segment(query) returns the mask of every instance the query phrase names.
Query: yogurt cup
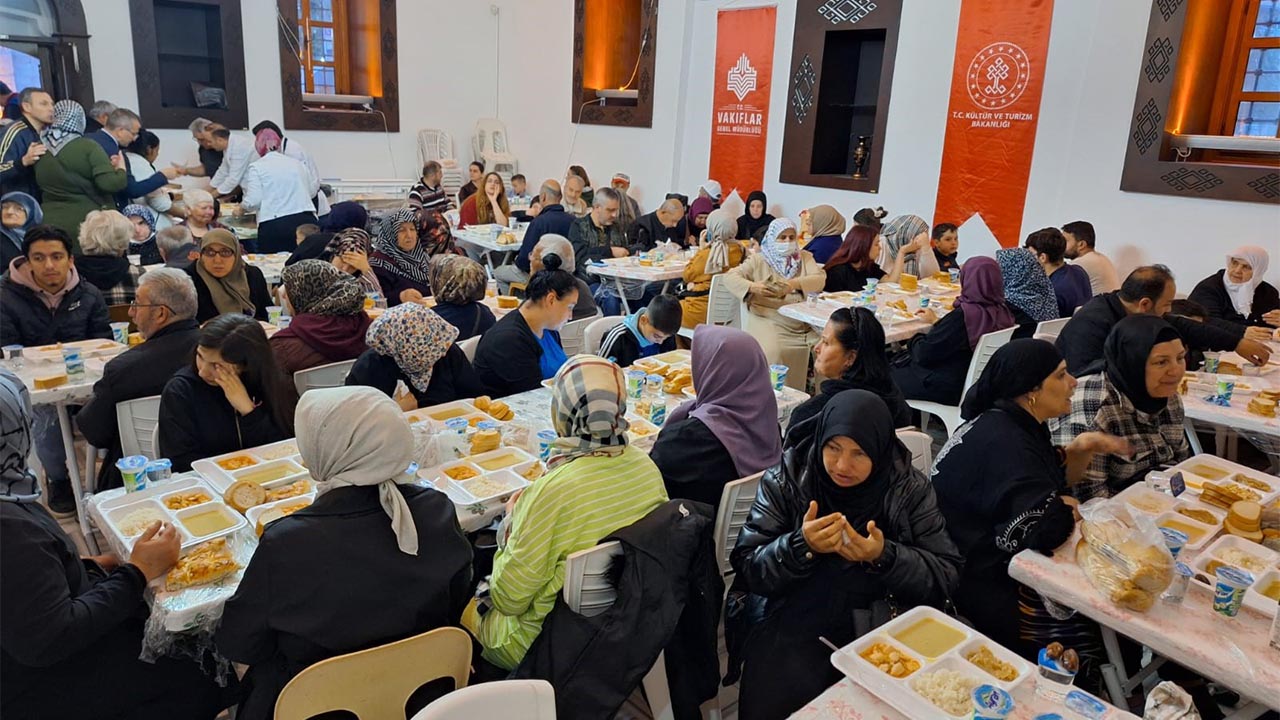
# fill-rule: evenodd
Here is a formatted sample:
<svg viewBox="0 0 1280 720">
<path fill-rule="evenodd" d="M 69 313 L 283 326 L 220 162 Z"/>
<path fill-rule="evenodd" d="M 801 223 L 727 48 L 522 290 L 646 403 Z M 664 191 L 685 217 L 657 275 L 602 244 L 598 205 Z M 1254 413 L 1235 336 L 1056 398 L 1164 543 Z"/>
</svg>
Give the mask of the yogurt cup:
<svg viewBox="0 0 1280 720">
<path fill-rule="evenodd" d="M 1187 543 L 1189 539 L 1188 535 L 1183 532 L 1169 528 L 1161 527 L 1160 531 L 1163 536 L 1165 544 L 1175 560 L 1178 558 L 1180 552 Z"/>
<path fill-rule="evenodd" d="M 973 705 L 972 720 L 1003 720 L 1011 714 L 1016 706 L 1012 697 L 1007 691 L 989 684 L 983 684 L 974 689 L 971 696 Z"/>
<path fill-rule="evenodd" d="M 557 437 L 556 432 L 551 430 L 542 430 L 537 433 L 538 449 L 538 458 L 545 463 L 549 459 L 553 445 Z"/>
<path fill-rule="evenodd" d="M 163 457 L 150 462 L 146 465 L 147 484 L 153 484 L 169 480 L 172 473 L 172 461 Z"/>
<path fill-rule="evenodd" d="M 951 283 L 955 284 L 959 282 L 960 276 L 960 270 L 955 268 L 947 270 L 949 274 Z"/>
<path fill-rule="evenodd" d="M 112 332 L 114 342 L 124 345 L 128 345 L 129 322 L 114 322 L 109 324 Z"/>
<path fill-rule="evenodd" d="M 642 370 L 627 370 L 625 374 L 627 397 L 633 399 L 639 399 L 643 392 L 646 380 L 646 373 Z"/>
<path fill-rule="evenodd" d="M 61 352 L 66 368 L 66 373 L 69 379 L 73 378 L 82 377 L 85 373 L 85 368 L 83 354 L 79 348 L 65 345 L 61 348 Z"/>
<path fill-rule="evenodd" d="M 785 387 L 789 369 L 787 365 L 777 364 L 769 366 L 770 378 L 772 384 L 775 391 L 780 391 Z"/>
<path fill-rule="evenodd" d="M 116 466 L 121 475 L 126 492 L 135 492 L 145 489 L 147 480 L 146 475 L 148 460 L 145 456 L 134 455 L 124 457 L 116 461 Z"/>
<path fill-rule="evenodd" d="M 445 421 L 445 425 L 448 430 L 459 435 L 465 435 L 469 425 L 469 420 L 464 417 L 458 417 L 454 418 L 451 418 Z"/>
<path fill-rule="evenodd" d="M 1108 707 L 1105 703 L 1079 690 L 1073 690 L 1066 694 L 1064 705 L 1068 710 L 1089 720 L 1101 720 L 1107 715 Z"/>
<path fill-rule="evenodd" d="M 1233 618 L 1237 616 L 1247 590 L 1253 582 L 1253 576 L 1245 571 L 1231 566 L 1221 565 L 1215 571 L 1217 579 L 1214 590 L 1213 609 L 1224 617 Z"/>
</svg>

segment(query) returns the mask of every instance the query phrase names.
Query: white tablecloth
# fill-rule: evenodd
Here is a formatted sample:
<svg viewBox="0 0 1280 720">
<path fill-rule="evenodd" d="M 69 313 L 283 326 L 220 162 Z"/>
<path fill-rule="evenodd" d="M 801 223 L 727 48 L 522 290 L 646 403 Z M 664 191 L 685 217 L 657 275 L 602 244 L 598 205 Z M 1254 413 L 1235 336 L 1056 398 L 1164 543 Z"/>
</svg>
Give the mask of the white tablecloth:
<svg viewBox="0 0 1280 720">
<path fill-rule="evenodd" d="M 806 301 L 791 304 L 779 308 L 779 315 L 808 323 L 820 332 L 825 326 L 831 314 L 841 308 L 853 306 L 851 304 L 825 299 L 812 304 Z M 893 322 L 885 327 L 886 343 L 904 342 L 918 334 L 928 333 L 932 326 L 924 321 L 912 319 Z"/>
<path fill-rule="evenodd" d="M 455 240 L 488 252 L 512 253 L 518 251 L 523 241 L 527 226 L 522 226 L 512 231 L 516 236 L 516 244 L 499 244 L 490 230 L 475 230 L 468 228 L 453 231 Z"/>
<path fill-rule="evenodd" d="M 1207 401 L 1203 392 L 1190 392 L 1182 397 L 1186 416 L 1195 421 L 1228 427 L 1250 435 L 1249 439 L 1259 445 L 1263 451 L 1273 454 L 1280 454 L 1280 418 L 1267 418 L 1248 412 L 1247 407 L 1251 395 L 1234 398 L 1229 407 L 1223 407 Z M 1238 380 L 1253 387 L 1267 389 L 1280 389 L 1280 344 L 1270 343 L 1273 355 L 1263 374 L 1239 377 Z M 1235 353 L 1223 353 L 1221 359 L 1234 363 L 1243 368 L 1249 368 L 1249 363 Z"/>
<path fill-rule="evenodd" d="M 286 260 L 290 257 L 290 253 L 283 252 L 271 254 L 251 254 L 244 256 L 245 262 L 261 270 L 268 285 L 279 285 L 281 272 L 284 268 Z"/>
<path fill-rule="evenodd" d="M 637 257 L 607 258 L 602 264 L 590 263 L 584 266 L 588 273 L 602 277 L 649 282 L 666 282 L 682 278 L 687 262 L 682 259 L 667 259 L 661 267 L 640 265 Z"/>
</svg>

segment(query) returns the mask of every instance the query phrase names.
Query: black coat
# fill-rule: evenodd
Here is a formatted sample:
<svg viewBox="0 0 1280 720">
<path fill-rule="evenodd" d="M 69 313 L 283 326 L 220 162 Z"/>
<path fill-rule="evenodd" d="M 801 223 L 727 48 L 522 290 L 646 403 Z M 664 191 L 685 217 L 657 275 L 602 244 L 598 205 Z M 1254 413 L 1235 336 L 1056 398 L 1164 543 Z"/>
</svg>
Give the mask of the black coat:
<svg viewBox="0 0 1280 720">
<path fill-rule="evenodd" d="M 921 473 L 906 467 L 884 497 L 879 526 L 885 537 L 884 553 L 876 563 L 848 563 L 838 556 L 811 553 L 800 527 L 810 501 L 817 498 L 817 481 L 807 464 L 813 441 L 809 432 L 800 443 L 787 445 L 780 465 L 765 472 L 754 503 L 730 559 L 737 576 L 730 594 L 725 633 L 730 653 L 730 679 L 737 674 L 738 661 L 745 660 L 739 712 L 744 719 L 786 717 L 840 678 L 827 659 L 831 652 L 817 639 L 821 635 L 841 647 L 889 618 L 891 609 L 905 610 L 918 604 L 942 607 L 956 588 L 962 560 L 946 530 L 931 484 Z"/>
<path fill-rule="evenodd" d="M 418 533 L 419 553 L 415 556 L 400 551 L 376 486 L 338 487 L 318 497 L 312 505 L 269 524 L 234 596 L 227 601 L 215 640 L 219 652 L 232 661 L 248 664 L 249 693 L 238 716 L 246 720 L 270 720 L 278 694 L 293 676 L 320 660 L 399 640 L 441 627 L 456 626 L 470 597 L 472 550 L 460 528 L 452 501 L 435 490 L 400 485 Z"/>
<path fill-rule="evenodd" d="M 56 310 L 51 311 L 31 289 L 12 280 L 7 273 L 0 281 L 0 345 L 20 345 L 28 347 L 98 338 L 108 339 L 112 337 L 107 306 L 100 290 L 82 280 L 64 295 Z"/>
<path fill-rule="evenodd" d="M 96 447 L 109 449 L 107 458 L 102 462 L 98 477 L 98 491 L 118 486 L 122 483 L 115 461 L 122 457 L 115 404 L 129 400 L 160 395 L 169 379 L 179 370 L 190 365 L 199 335 L 199 325 L 191 319 L 176 321 L 159 330 L 144 343 L 128 350 L 107 363 L 101 379 L 94 384 L 92 399 L 75 415 L 77 425 L 87 440 Z"/>
<path fill-rule="evenodd" d="M 912 426 L 911 411 L 897 385 L 891 385 L 890 389 L 877 388 L 840 378 L 836 378 L 822 382 L 819 392 L 793 410 L 787 426 L 788 433 L 804 421 L 820 414 L 830 400 L 836 395 L 846 390 L 861 389 L 874 393 L 883 399 L 890 412 L 895 428 Z"/>
<path fill-rule="evenodd" d="M 124 717 L 152 720 L 167 718 L 213 719 L 220 708 L 218 688 L 191 663 L 162 658 L 153 664 L 139 660 L 147 608 L 142 599 L 146 580 L 136 566 L 125 564 L 107 574 L 93 561 L 82 561 L 74 544 L 42 504 L 0 502 L 0 601 L 0 715 L 28 720 L 60 720 L 73 717 L 97 720 Z"/>
<path fill-rule="evenodd" d="M 292 432 L 277 425 L 273 415 L 264 403 L 243 417 L 228 403 L 222 390 L 203 381 L 190 366 L 182 367 L 166 384 L 161 394 L 159 417 L 159 453 L 172 461 L 174 473 L 189 471 L 193 461 L 243 449 L 264 445 L 293 437 Z"/>
<path fill-rule="evenodd" d="M 731 455 L 714 433 L 697 417 L 689 417 L 677 422 L 668 422 L 663 426 L 649 455 L 661 472 L 668 495 L 671 499 L 686 499 L 704 503 L 718 509 L 724 486 L 740 478 Z"/>
<path fill-rule="evenodd" d="M 666 242 L 671 239 L 669 229 L 661 223 L 656 211 L 638 217 L 628 232 L 628 239 L 631 244 L 629 250 L 632 255 L 636 255 L 642 251 L 651 251 L 660 243 Z"/>
<path fill-rule="evenodd" d="M 244 268 L 247 276 L 250 293 L 250 300 L 255 307 L 254 318 L 260 321 L 266 321 L 268 317 L 267 307 L 275 305 L 264 276 L 260 269 L 251 265 L 245 264 Z M 214 303 L 212 296 L 204 280 L 197 271 L 199 259 L 186 268 L 186 272 L 192 277 L 197 293 L 198 306 L 196 319 L 201 324 L 221 314 Z"/>
<path fill-rule="evenodd" d="M 1266 313 L 1280 308 L 1280 292 L 1268 282 L 1263 281 L 1255 288 L 1249 316 L 1245 317 L 1235 307 L 1224 285 L 1225 268 L 1200 281 L 1187 298 L 1198 303 L 1206 309 L 1208 317 L 1215 318 L 1240 326 L 1269 326 L 1261 317 Z"/>
<path fill-rule="evenodd" d="M 417 400 L 420 409 L 464 398 L 472 398 L 484 394 L 484 390 L 475 371 L 460 348 L 456 344 L 451 346 L 445 356 L 433 366 L 432 377 L 426 392 L 418 390 L 401 370 L 394 359 L 370 349 L 365 351 L 356 361 L 346 379 L 344 385 L 359 385 L 373 387 L 393 398 L 397 380 L 403 381 Z"/>
<path fill-rule="evenodd" d="M 571 612 L 560 594 L 541 631 L 512 677 L 549 680 L 556 688 L 556 715 L 563 720 L 611 720 L 663 651 L 675 718 L 700 719 L 699 704 L 716 695 L 719 681 L 717 635 L 724 584 L 715 557 L 712 535 L 714 520 L 707 507 L 687 501 L 671 500 L 650 512 L 646 517 L 600 541 L 620 541 L 624 553 L 609 570 L 618 594 L 611 608 L 591 618 Z"/>
<path fill-rule="evenodd" d="M 1104 344 L 1113 326 L 1128 314 L 1116 291 L 1095 296 L 1074 314 L 1058 336 L 1056 345 L 1066 361 L 1068 370 L 1073 376 L 1081 377 L 1097 370 L 1096 365 L 1102 361 Z M 1222 351 L 1233 350 L 1243 337 L 1244 327 L 1228 325 L 1212 319 L 1203 323 L 1167 313 L 1163 318 L 1178 331 L 1187 346 L 1192 349 Z"/>
<path fill-rule="evenodd" d="M 968 333 L 963 312 L 953 311 L 940 319 L 928 333 L 916 336 L 910 343 L 908 363 L 892 369 L 892 377 L 906 398 L 952 405 L 958 405 L 973 352 L 968 339 Z"/>
</svg>

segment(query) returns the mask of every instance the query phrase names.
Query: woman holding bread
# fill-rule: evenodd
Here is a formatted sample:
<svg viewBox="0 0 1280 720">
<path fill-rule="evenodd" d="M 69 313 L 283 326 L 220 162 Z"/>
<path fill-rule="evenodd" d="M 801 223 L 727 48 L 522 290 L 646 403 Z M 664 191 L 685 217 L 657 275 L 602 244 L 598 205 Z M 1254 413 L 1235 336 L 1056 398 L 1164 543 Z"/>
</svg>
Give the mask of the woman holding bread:
<svg viewBox="0 0 1280 720">
<path fill-rule="evenodd" d="M 480 395 L 484 392 L 478 376 L 464 353 L 455 342 L 459 331 L 434 311 L 416 303 L 405 303 L 389 309 L 371 324 L 365 338 L 369 348 L 357 359 L 344 384 L 370 386 L 397 400 L 402 410 L 407 411 Z M 394 396 L 398 383 L 403 383 L 410 391 L 399 397 Z"/>
</svg>

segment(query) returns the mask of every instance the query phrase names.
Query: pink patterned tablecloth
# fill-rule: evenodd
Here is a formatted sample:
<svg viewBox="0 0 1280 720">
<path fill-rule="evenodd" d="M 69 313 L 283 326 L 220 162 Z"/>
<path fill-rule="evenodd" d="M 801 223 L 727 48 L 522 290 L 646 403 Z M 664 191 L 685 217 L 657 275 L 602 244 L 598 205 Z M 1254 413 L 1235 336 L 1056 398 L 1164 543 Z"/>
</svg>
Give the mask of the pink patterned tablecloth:
<svg viewBox="0 0 1280 720">
<path fill-rule="evenodd" d="M 1029 550 L 1015 556 L 1010 565 L 1010 576 L 1050 598 L 1150 648 L 1157 654 L 1178 663 L 1231 688 L 1242 695 L 1273 708 L 1280 708 L 1280 652 L 1267 646 L 1271 619 L 1245 607 L 1234 620 L 1229 620 L 1212 611 L 1210 591 L 1192 582 L 1181 606 L 1158 601 L 1148 613 L 1135 613 L 1116 606 L 1097 592 L 1074 560 L 1074 552 L 1059 552 L 1050 558 Z M 1074 547 L 1078 536 L 1074 536 L 1065 547 Z"/>
<path fill-rule="evenodd" d="M 834 685 L 791 717 L 797 719 L 848 720 L 914 720 L 894 708 L 851 679 L 846 678 Z M 1014 720 L 1028 720 L 1041 713 L 1054 712 L 1066 713 L 1061 707 L 1053 705 L 1034 695 L 1034 677 L 1025 683 L 1014 695 L 1016 706 L 1014 713 L 1009 717 Z M 1108 716 L 1108 720 L 1137 719 L 1135 715 L 1117 710 Z"/>
</svg>

